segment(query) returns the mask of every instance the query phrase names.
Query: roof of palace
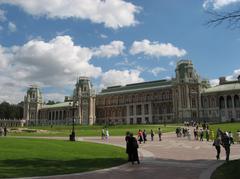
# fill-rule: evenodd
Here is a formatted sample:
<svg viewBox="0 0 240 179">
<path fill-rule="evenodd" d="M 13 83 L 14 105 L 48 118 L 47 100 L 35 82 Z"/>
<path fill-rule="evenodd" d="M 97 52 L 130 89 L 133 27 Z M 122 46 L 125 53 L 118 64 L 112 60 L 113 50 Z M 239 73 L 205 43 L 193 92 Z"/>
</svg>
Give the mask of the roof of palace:
<svg viewBox="0 0 240 179">
<path fill-rule="evenodd" d="M 222 92 L 229 91 L 240 90 L 240 82 L 238 81 L 230 81 L 226 82 L 224 84 L 215 86 L 210 88 L 204 89 L 206 90 L 202 93 L 207 93 Z"/>
<path fill-rule="evenodd" d="M 55 108 L 68 107 L 72 106 L 72 102 L 60 102 L 62 103 L 58 103 L 50 105 L 44 105 L 42 109 L 51 108 Z"/>
<path fill-rule="evenodd" d="M 163 88 L 171 87 L 172 85 L 172 80 L 158 80 L 156 81 L 143 82 L 141 83 L 128 84 L 124 86 L 112 86 L 102 90 L 100 94 L 99 95 L 115 94 L 118 93 L 129 93 L 139 91 L 152 90 L 156 89 Z"/>
</svg>

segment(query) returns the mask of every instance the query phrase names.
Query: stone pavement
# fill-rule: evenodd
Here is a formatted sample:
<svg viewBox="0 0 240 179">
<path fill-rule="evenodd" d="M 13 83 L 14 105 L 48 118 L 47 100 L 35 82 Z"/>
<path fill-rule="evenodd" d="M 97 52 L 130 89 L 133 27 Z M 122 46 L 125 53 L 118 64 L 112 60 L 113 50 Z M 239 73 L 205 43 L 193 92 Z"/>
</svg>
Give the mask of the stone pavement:
<svg viewBox="0 0 240 179">
<path fill-rule="evenodd" d="M 215 149 L 212 145 L 212 142 L 189 140 L 186 138 L 177 138 L 174 133 L 167 133 L 162 136 L 163 141 L 158 141 L 156 135 L 154 141 L 148 141 L 144 144 L 140 144 L 139 150 L 140 158 L 140 165 L 137 164 L 133 165 L 129 163 L 116 167 L 90 172 L 75 174 L 63 175 L 44 177 L 39 178 L 64 179 L 70 178 L 75 179 L 94 179 L 98 178 L 115 179 L 145 179 L 149 178 L 154 179 L 161 179 L 159 178 L 168 179 L 208 179 L 215 168 L 223 163 L 225 158 L 225 152 L 223 148 L 221 148 L 221 160 L 217 161 L 215 157 L 216 153 Z M 78 140 L 102 143 L 126 147 L 125 146 L 124 137 L 112 137 L 107 141 L 103 141 L 98 137 L 80 137 Z M 231 151 L 230 160 L 240 158 L 239 152 L 240 152 L 240 144 L 231 145 Z"/>
</svg>

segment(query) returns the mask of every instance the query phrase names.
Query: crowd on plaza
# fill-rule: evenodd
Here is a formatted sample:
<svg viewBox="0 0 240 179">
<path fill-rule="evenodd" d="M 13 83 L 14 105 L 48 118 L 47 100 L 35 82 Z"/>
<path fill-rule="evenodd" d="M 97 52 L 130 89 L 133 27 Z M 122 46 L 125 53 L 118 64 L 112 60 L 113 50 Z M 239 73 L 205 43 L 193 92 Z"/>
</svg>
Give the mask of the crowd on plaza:
<svg viewBox="0 0 240 179">
<path fill-rule="evenodd" d="M 6 136 L 7 134 L 7 129 L 6 125 L 3 129 L 3 127 L 0 127 L 0 136 Z"/>
<path fill-rule="evenodd" d="M 223 132 L 219 127 L 216 132 L 216 138 L 215 136 L 215 132 L 212 130 L 210 130 L 209 125 L 205 122 L 202 124 L 191 121 L 192 122 L 184 122 L 184 127 L 182 128 L 178 127 L 177 129 L 176 127 L 176 133 L 177 137 L 186 137 L 186 135 L 190 141 L 191 139 L 191 131 L 189 127 L 192 126 L 193 128 L 193 130 L 194 140 L 198 141 L 203 141 L 205 136 L 207 142 L 208 141 L 212 141 L 215 148 L 217 152 L 217 153 L 216 157 L 218 161 L 220 158 L 221 146 L 223 147 L 226 153 L 226 161 L 229 161 L 230 149 L 230 147 L 233 143 L 234 145 L 234 140 L 233 133 L 230 131 L 225 131 Z M 236 139 L 237 143 L 240 143 L 240 131 L 239 129 L 236 133 Z"/>
</svg>

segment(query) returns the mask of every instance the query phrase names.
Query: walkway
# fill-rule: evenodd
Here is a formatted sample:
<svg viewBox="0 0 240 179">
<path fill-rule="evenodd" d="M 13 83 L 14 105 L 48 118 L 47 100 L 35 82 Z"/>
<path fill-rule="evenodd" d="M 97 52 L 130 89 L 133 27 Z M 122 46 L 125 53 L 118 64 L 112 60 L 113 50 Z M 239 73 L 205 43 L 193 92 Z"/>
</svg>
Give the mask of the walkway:
<svg viewBox="0 0 240 179">
<path fill-rule="evenodd" d="M 223 163 L 225 158 L 225 152 L 222 148 L 221 157 L 222 160 L 218 161 L 214 158 L 216 154 L 215 149 L 212 145 L 212 142 L 208 142 L 204 141 L 203 142 L 191 140 L 190 142 L 187 138 L 177 138 L 174 133 L 163 134 L 163 141 L 158 142 L 156 136 L 154 142 L 148 141 L 144 144 L 141 144 L 139 149 L 140 155 L 141 165 L 136 164 L 134 165 L 128 163 L 118 167 L 90 172 L 83 173 L 48 177 L 44 178 L 59 179 L 71 178 L 74 179 L 94 179 L 99 178 L 106 179 L 147 179 L 145 178 L 158 179 L 162 178 L 165 179 L 205 179 L 209 178 L 212 172 L 215 168 Z M 109 142 L 103 141 L 97 137 L 84 137 L 78 139 L 80 140 L 94 142 L 111 144 L 121 146 L 125 146 L 124 137 L 110 137 Z M 236 144 L 231 146 L 231 154 L 230 159 L 240 158 L 239 154 L 240 150 L 240 145 Z"/>
</svg>

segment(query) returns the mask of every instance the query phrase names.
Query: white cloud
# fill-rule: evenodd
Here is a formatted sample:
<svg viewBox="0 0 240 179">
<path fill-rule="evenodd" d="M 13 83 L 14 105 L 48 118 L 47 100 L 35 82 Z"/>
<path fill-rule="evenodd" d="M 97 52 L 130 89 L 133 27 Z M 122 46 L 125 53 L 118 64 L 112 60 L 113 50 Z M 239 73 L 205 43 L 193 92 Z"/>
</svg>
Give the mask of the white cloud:
<svg viewBox="0 0 240 179">
<path fill-rule="evenodd" d="M 109 37 L 105 34 L 100 34 L 99 37 L 103 39 L 105 39 Z"/>
<path fill-rule="evenodd" d="M 103 74 L 101 78 L 101 87 L 104 88 L 109 87 L 107 86 L 123 85 L 140 82 L 143 82 L 144 80 L 144 79 L 140 77 L 140 71 L 136 70 L 123 70 L 123 71 L 112 69 L 114 70 L 110 70 L 104 73 Z"/>
<path fill-rule="evenodd" d="M 226 76 L 226 80 L 232 81 L 237 79 L 240 74 L 240 69 L 235 69 L 237 70 L 234 70 L 232 74 L 228 76 Z"/>
<path fill-rule="evenodd" d="M 54 100 L 52 101 L 58 102 L 59 101 L 60 102 L 64 100 L 64 97 L 70 95 L 68 94 L 59 93 L 55 92 L 56 93 L 44 93 L 43 95 L 45 103 L 46 102 L 49 100 Z"/>
<path fill-rule="evenodd" d="M 5 11 L 1 9 L 0 10 L 0 22 L 2 22 L 6 20 L 7 19 L 5 15 Z"/>
<path fill-rule="evenodd" d="M 228 81 L 232 81 L 237 80 L 239 75 L 240 75 L 240 69 L 235 69 L 237 70 L 234 70 L 232 74 L 227 76 L 226 77 L 227 82 Z M 219 85 L 219 79 L 211 79 L 210 82 L 211 86 L 214 86 Z"/>
<path fill-rule="evenodd" d="M 77 76 L 86 76 L 94 78 L 97 78 L 101 76 L 102 71 L 101 67 L 97 67 L 90 63 L 92 56 L 92 49 L 75 45 L 70 36 L 57 36 L 57 37 L 47 42 L 39 39 L 33 39 L 21 46 L 16 46 L 5 48 L 0 45 L 0 87 L 0 100 L 6 100 L 12 102 L 19 102 L 23 97 L 26 92 L 26 87 L 33 83 L 38 85 L 41 87 L 46 87 L 46 86 L 60 89 L 70 85 L 74 84 Z M 15 97 L 11 95 L 16 95 Z"/>
<path fill-rule="evenodd" d="M 137 22 L 135 18 L 135 14 L 139 12 L 140 8 L 129 2 L 122 0 L 62 0 L 18 0 L 0 0 L 0 4 L 9 4 L 18 6 L 28 13 L 34 16 L 45 16 L 48 18 L 56 18 L 61 19 L 72 18 L 87 19 L 95 23 L 103 23 L 107 27 L 115 29 L 123 27 L 134 26 Z"/>
<path fill-rule="evenodd" d="M 174 46 L 170 43 L 166 43 L 152 42 L 146 39 L 145 39 L 141 41 L 134 41 L 131 47 L 130 52 L 133 55 L 142 53 L 146 55 L 157 57 L 165 56 L 168 57 L 174 56 L 179 57 L 185 56 L 187 52 L 183 49 L 180 49 Z"/>
<path fill-rule="evenodd" d="M 213 79 L 209 81 L 211 86 L 215 86 L 219 85 L 219 79 Z"/>
<path fill-rule="evenodd" d="M 236 3 L 240 2 L 240 0 L 205 0 L 203 4 L 203 7 L 206 9 L 211 8 L 216 9 L 220 9 L 226 6 Z"/>
<path fill-rule="evenodd" d="M 117 56 L 123 54 L 123 50 L 125 49 L 124 42 L 120 41 L 112 41 L 110 44 L 106 45 L 101 45 L 100 47 L 96 48 L 93 49 L 93 55 L 96 56 L 100 57 L 104 57 L 111 58 L 109 57 Z"/>
<path fill-rule="evenodd" d="M 175 66 L 175 62 L 174 61 L 170 61 L 169 64 L 169 66 Z"/>
<path fill-rule="evenodd" d="M 8 28 L 10 32 L 15 32 L 17 29 L 16 25 L 12 22 L 9 22 L 8 24 Z"/>
<path fill-rule="evenodd" d="M 156 77 L 157 76 L 162 72 L 166 71 L 166 69 L 162 67 L 156 67 L 150 70 L 150 72 Z"/>
</svg>

